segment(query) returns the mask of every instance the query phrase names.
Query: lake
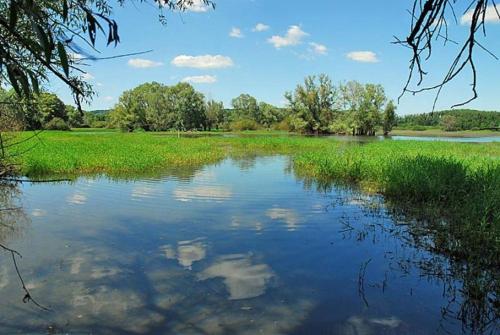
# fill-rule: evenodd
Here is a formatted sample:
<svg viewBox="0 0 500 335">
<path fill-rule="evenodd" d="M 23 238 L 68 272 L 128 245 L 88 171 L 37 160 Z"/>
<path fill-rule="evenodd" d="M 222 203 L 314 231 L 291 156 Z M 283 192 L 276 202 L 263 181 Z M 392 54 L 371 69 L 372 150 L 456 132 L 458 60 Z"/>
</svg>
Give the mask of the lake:
<svg viewBox="0 0 500 335">
<path fill-rule="evenodd" d="M 295 175 L 289 158 L 285 156 L 253 156 L 186 170 L 173 170 L 156 179 L 114 180 L 103 178 L 81 178 L 73 182 L 22 184 L 3 192 L 4 203 L 22 207 L 15 215 L 3 213 L 5 225 L 0 228 L 0 241 L 24 255 L 17 262 L 27 287 L 37 302 L 50 308 L 48 312 L 22 302 L 23 293 L 10 256 L 7 252 L 0 259 L 0 333 L 145 334 L 422 334 L 473 332 L 463 322 L 464 299 L 455 293 L 464 285 L 452 275 L 444 275 L 438 269 L 447 269 L 449 260 L 413 244 L 415 221 L 395 213 L 380 196 L 370 196 L 345 187 L 322 187 L 313 181 L 303 180 Z M 494 318 L 487 330 L 498 330 L 498 320 Z"/>
</svg>

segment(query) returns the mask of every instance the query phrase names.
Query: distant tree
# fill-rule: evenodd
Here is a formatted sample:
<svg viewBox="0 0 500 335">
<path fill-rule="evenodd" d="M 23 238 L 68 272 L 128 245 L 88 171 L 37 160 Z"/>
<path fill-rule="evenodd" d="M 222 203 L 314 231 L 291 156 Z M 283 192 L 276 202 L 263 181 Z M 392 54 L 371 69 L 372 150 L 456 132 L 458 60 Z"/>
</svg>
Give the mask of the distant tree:
<svg viewBox="0 0 500 335">
<path fill-rule="evenodd" d="M 70 127 L 74 127 L 74 128 L 83 126 L 84 124 L 84 118 L 82 114 L 73 106 L 69 105 L 65 105 L 65 112 L 67 116 L 67 122 L 69 126 Z"/>
<path fill-rule="evenodd" d="M 264 102 L 260 102 L 259 107 L 260 123 L 267 128 L 269 128 L 273 125 L 283 121 L 285 114 L 283 110 L 277 107 L 270 104 Z"/>
<path fill-rule="evenodd" d="M 384 111 L 383 120 L 383 128 L 384 136 L 387 136 L 394 126 L 396 121 L 396 107 L 393 101 L 391 99 L 387 104 Z"/>
<path fill-rule="evenodd" d="M 346 119 L 353 135 L 375 135 L 376 129 L 382 124 L 382 111 L 387 100 L 384 89 L 381 85 L 369 84 L 364 85 L 354 80 L 340 86 L 342 105 L 349 115 Z"/>
<path fill-rule="evenodd" d="M 206 124 L 208 130 L 217 129 L 221 128 L 225 122 L 225 112 L 223 102 L 218 102 L 213 100 L 207 101 L 206 112 Z"/>
<path fill-rule="evenodd" d="M 455 116 L 451 115 L 444 115 L 443 117 L 442 115 L 441 121 L 440 123 L 443 130 L 446 131 L 456 131 L 458 130 L 457 123 L 457 119 Z"/>
<path fill-rule="evenodd" d="M 125 92 L 121 95 L 117 104 L 110 115 L 110 124 L 125 131 L 132 131 L 136 129 L 142 129 L 148 131 L 162 131 L 171 129 L 182 130 L 187 130 L 204 129 L 207 123 L 205 111 L 205 104 L 203 94 L 199 93 L 189 83 L 180 83 L 174 86 L 167 86 L 154 82 L 140 85 L 133 89 Z"/>
<path fill-rule="evenodd" d="M 328 76 L 324 74 L 317 76 L 309 76 L 305 78 L 303 85 L 298 85 L 293 93 L 288 91 L 284 96 L 288 100 L 291 117 L 291 124 L 294 125 L 295 130 L 310 133 L 318 133 L 327 131 L 329 124 L 333 121 L 335 114 L 334 110 L 335 106 L 336 90 Z"/>
<path fill-rule="evenodd" d="M 260 123 L 260 118 L 261 120 L 260 113 L 258 103 L 256 99 L 248 94 L 242 94 L 232 100 L 231 104 L 234 110 L 233 118 L 236 120 L 241 119 L 248 119 L 253 120 Z"/>
<path fill-rule="evenodd" d="M 59 118 L 66 122 L 68 119 L 66 112 L 66 107 L 64 103 L 59 99 L 57 95 L 50 93 L 43 92 L 36 96 L 35 105 L 40 122 L 42 127 L 43 127 L 54 118 Z"/>
</svg>

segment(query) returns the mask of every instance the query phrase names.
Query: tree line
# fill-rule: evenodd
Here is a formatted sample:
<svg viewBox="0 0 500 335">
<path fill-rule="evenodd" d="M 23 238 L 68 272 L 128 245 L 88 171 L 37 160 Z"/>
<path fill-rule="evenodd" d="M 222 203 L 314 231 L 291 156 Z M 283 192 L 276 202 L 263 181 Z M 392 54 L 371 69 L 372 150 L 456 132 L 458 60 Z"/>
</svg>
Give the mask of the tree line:
<svg viewBox="0 0 500 335">
<path fill-rule="evenodd" d="M 181 131 L 202 130 L 240 130 L 275 129 L 314 134 L 337 133 L 359 135 L 373 135 L 380 129 L 387 134 L 392 128 L 396 120 L 394 103 L 388 99 L 382 86 L 373 84 L 363 84 L 353 81 L 335 86 L 327 75 L 309 76 L 294 91 L 285 93 L 288 103 L 285 109 L 260 101 L 248 94 L 242 94 L 231 100 L 231 108 L 225 108 L 223 102 L 208 100 L 189 83 L 181 83 L 171 86 L 155 82 L 143 84 L 122 94 L 117 104 L 109 114 L 109 126 L 127 131 L 141 130 L 156 131 L 177 130 Z"/>
<path fill-rule="evenodd" d="M 422 129 L 426 127 L 440 128 L 446 131 L 475 130 L 486 129 L 500 129 L 500 112 L 489 111 L 483 111 L 467 109 L 458 109 L 456 110 L 448 110 L 431 113 L 418 114 L 402 116 L 397 118 L 397 123 L 398 127 L 412 129 Z"/>
</svg>

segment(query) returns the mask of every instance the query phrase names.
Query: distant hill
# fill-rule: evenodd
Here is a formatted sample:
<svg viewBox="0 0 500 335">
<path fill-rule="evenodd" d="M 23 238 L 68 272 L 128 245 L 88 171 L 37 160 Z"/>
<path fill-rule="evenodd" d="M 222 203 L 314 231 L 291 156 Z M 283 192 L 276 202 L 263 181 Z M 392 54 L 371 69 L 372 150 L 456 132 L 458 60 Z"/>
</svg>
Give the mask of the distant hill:
<svg viewBox="0 0 500 335">
<path fill-rule="evenodd" d="M 500 112 L 494 111 L 484 111 L 469 109 L 458 109 L 454 110 L 446 110 L 429 113 L 417 114 L 401 116 L 397 117 L 397 127 L 412 127 L 416 126 L 429 127 L 438 127 L 443 126 L 443 123 L 448 123 L 452 122 L 455 130 L 467 130 L 490 129 L 498 129 L 500 126 Z"/>
</svg>

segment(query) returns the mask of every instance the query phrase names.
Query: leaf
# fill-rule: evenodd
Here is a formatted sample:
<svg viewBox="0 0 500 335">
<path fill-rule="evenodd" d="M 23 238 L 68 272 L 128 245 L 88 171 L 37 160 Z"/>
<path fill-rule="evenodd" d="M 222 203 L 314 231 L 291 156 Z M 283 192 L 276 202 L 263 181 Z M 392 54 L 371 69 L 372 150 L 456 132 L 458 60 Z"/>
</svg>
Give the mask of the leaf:
<svg viewBox="0 0 500 335">
<path fill-rule="evenodd" d="M 38 79 L 35 74 L 31 71 L 29 71 L 29 75 L 31 80 L 31 85 L 32 83 L 33 90 L 36 94 L 40 94 L 39 83 Z"/>
<path fill-rule="evenodd" d="M 13 30 L 15 28 L 18 18 L 18 10 L 19 10 L 16 2 L 15 1 L 11 1 L 9 12 L 9 25 L 11 30 Z"/>
<path fill-rule="evenodd" d="M 69 77 L 69 67 L 68 58 L 64 45 L 60 42 L 58 42 L 57 46 L 60 60 L 66 77 Z"/>
<path fill-rule="evenodd" d="M 50 62 L 51 57 L 52 53 L 52 49 L 51 44 L 47 35 L 41 26 L 37 24 L 34 24 L 33 26 L 42 47 L 44 51 L 47 62 Z"/>
<path fill-rule="evenodd" d="M 10 83 L 14 89 L 18 96 L 22 96 L 20 87 L 19 87 L 16 76 L 14 72 L 15 72 L 12 68 L 11 66 L 7 66 L 7 72 L 9 79 Z"/>
</svg>

